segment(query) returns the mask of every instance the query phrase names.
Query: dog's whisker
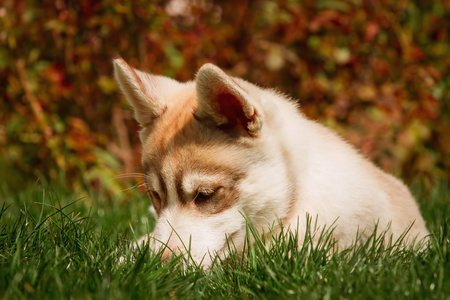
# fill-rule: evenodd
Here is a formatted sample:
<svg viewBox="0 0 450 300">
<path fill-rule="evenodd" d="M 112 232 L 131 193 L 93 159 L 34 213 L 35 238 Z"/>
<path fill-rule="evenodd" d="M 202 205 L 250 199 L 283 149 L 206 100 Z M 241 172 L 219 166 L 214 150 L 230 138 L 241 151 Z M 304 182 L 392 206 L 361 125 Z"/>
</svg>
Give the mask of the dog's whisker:
<svg viewBox="0 0 450 300">
<path fill-rule="evenodd" d="M 139 173 L 127 173 L 123 174 L 120 174 L 113 177 L 113 179 L 117 180 L 126 179 L 139 179 L 146 178 L 145 174 Z"/>
<path fill-rule="evenodd" d="M 135 190 L 140 188 L 141 187 L 146 185 L 143 184 L 138 184 L 134 185 L 128 188 L 120 190 L 122 191 L 120 192 L 125 192 Z"/>
<path fill-rule="evenodd" d="M 145 177 L 145 174 L 143 173 L 122 173 L 124 174 L 120 174 L 113 177 L 116 178 L 121 178 L 126 177 L 124 178 L 131 177 Z"/>
</svg>

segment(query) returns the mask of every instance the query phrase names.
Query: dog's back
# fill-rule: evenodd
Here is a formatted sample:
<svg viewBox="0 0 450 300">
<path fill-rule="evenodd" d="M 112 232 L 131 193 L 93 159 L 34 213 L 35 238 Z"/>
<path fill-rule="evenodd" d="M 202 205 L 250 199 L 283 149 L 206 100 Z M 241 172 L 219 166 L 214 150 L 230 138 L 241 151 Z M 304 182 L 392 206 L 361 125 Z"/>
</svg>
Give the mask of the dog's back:
<svg viewBox="0 0 450 300">
<path fill-rule="evenodd" d="M 282 160 L 278 162 L 286 166 L 296 191 L 285 201 L 291 201 L 290 215 L 283 218 L 285 224 L 296 225 L 298 217 L 302 218 L 307 214 L 318 217 L 319 224 L 332 224 L 336 220 L 335 238 L 339 239 L 341 244 L 347 245 L 354 241 L 357 232 L 367 235 L 372 233 L 375 225 L 381 230 L 388 228 L 395 240 L 409 228 L 409 239 L 416 237 L 421 240 L 428 232 L 415 200 L 406 186 L 398 179 L 384 172 L 362 156 L 358 151 L 329 129 L 303 116 L 294 104 L 281 95 L 272 91 L 264 90 L 261 99 L 270 104 L 264 105 L 266 121 L 266 132 L 260 135 L 267 139 L 263 148 L 270 148 L 269 143 L 281 146 Z M 302 221 L 299 226 L 305 225 Z"/>
</svg>

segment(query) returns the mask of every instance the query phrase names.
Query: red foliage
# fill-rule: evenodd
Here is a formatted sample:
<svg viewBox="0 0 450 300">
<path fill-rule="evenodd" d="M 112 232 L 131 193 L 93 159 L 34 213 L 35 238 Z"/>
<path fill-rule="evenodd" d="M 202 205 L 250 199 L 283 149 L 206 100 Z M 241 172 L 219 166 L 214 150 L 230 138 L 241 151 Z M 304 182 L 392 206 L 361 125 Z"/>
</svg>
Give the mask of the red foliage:
<svg viewBox="0 0 450 300">
<path fill-rule="evenodd" d="M 119 159 L 127 171 L 139 170 L 137 127 L 125 102 L 119 98 L 112 76 L 111 58 L 119 54 L 134 66 L 155 73 L 174 77 L 179 80 L 189 80 L 202 64 L 210 61 L 233 74 L 264 86 L 274 87 L 298 99 L 306 114 L 334 128 L 384 168 L 400 171 L 409 178 L 421 175 L 427 178 L 448 177 L 450 166 L 450 71 L 450 44 L 449 39 L 450 1 L 428 1 L 426 5 L 420 1 L 267 1 L 196 1 L 192 0 L 150 1 L 44 1 L 6 0 L 0 11 L 0 155 L 0 177 L 13 171 L 20 174 L 44 176 L 52 179 L 64 173 L 68 182 L 95 177 L 91 171 L 101 165 L 104 172 L 109 175 L 108 168 L 121 173 L 113 158 Z M 113 157 L 104 152 L 99 156 L 99 149 L 107 149 Z M 127 136 L 124 125 L 130 130 Z"/>
</svg>

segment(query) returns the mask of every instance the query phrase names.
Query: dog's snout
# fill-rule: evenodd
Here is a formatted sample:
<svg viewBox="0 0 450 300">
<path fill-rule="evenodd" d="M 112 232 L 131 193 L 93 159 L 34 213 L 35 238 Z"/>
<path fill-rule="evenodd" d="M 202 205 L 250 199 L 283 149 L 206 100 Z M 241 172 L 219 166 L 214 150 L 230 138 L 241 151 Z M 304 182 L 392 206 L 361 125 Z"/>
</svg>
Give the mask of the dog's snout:
<svg viewBox="0 0 450 300">
<path fill-rule="evenodd" d="M 161 259 L 166 262 L 170 261 L 171 257 L 180 253 L 180 251 L 178 247 L 173 247 L 175 248 L 170 247 L 166 246 L 168 247 L 165 247 L 162 254 Z"/>
<path fill-rule="evenodd" d="M 165 248 L 163 252 L 161 257 L 163 261 L 167 261 L 170 260 L 170 256 L 171 257 L 173 253 L 171 249 L 167 248 Z"/>
</svg>

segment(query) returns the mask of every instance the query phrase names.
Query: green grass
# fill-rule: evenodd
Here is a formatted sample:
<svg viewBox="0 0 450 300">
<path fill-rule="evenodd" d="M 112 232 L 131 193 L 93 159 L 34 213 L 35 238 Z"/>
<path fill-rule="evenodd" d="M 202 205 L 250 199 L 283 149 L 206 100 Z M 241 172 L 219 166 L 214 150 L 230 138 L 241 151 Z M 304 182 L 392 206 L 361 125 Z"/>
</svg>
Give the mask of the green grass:
<svg viewBox="0 0 450 300">
<path fill-rule="evenodd" d="M 330 254 L 331 241 L 325 232 L 322 242 L 316 248 L 308 249 L 308 244 L 298 248 L 296 236 L 288 235 L 275 237 L 275 244 L 269 251 L 259 241 L 249 251 L 244 259 L 234 254 L 227 263 L 216 265 L 208 272 L 183 263 L 183 257 L 178 257 L 167 263 L 162 263 L 160 254 L 150 256 L 147 249 L 135 249 L 131 246 L 133 239 L 154 227 L 154 219 L 147 209 L 149 202 L 146 197 L 135 191 L 124 192 L 114 198 L 88 193 L 76 196 L 65 191 L 62 186 L 44 187 L 37 184 L 19 191 L 11 191 L 4 187 L 0 190 L 0 299 L 32 298 L 37 299 L 88 298 L 182 298 L 246 298 L 361 299 L 450 299 L 450 190 L 447 184 L 437 184 L 428 194 L 418 185 L 414 188 L 432 236 L 431 245 L 423 251 L 383 245 L 377 241 L 335 254 Z"/>
</svg>

